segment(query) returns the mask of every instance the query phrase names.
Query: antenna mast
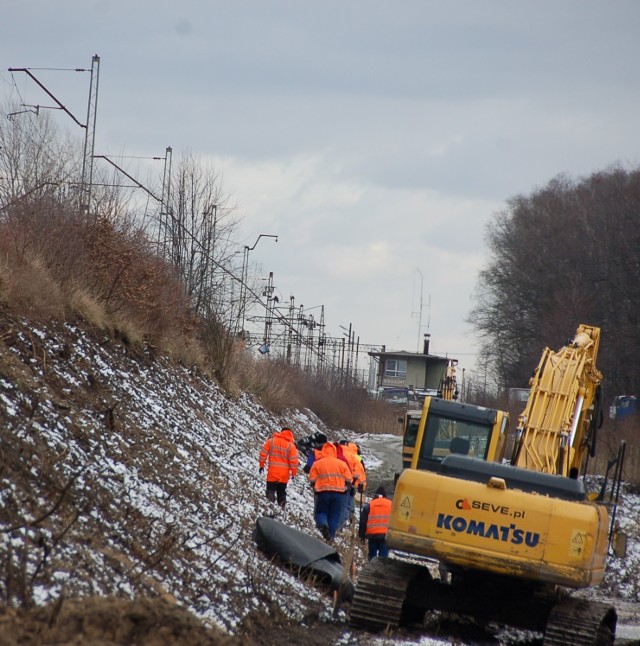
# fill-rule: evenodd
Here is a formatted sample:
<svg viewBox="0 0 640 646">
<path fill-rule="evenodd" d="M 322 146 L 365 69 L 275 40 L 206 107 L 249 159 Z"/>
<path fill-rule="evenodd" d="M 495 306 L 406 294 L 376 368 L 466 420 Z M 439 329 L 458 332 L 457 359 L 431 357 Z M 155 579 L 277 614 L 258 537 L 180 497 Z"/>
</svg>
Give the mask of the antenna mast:
<svg viewBox="0 0 640 646">
<path fill-rule="evenodd" d="M 85 209 L 88 215 L 90 211 L 90 205 L 93 177 L 93 165 L 95 141 L 95 132 L 97 113 L 98 90 L 99 78 L 99 69 L 100 57 L 94 54 L 92 61 L 89 98 L 88 102 L 86 127 L 84 147 L 81 185 L 82 187 L 82 194 L 85 200 L 80 209 Z"/>
<path fill-rule="evenodd" d="M 422 324 L 423 300 L 423 275 L 420 269 L 416 267 L 416 270 L 420 276 L 420 289 L 419 308 L 417 312 L 412 312 L 411 316 L 418 319 L 418 325 L 417 352 L 420 353 L 421 333 L 423 325 Z M 428 304 L 428 315 L 426 327 L 427 331 L 430 327 L 430 314 L 431 296 L 429 293 Z"/>
</svg>

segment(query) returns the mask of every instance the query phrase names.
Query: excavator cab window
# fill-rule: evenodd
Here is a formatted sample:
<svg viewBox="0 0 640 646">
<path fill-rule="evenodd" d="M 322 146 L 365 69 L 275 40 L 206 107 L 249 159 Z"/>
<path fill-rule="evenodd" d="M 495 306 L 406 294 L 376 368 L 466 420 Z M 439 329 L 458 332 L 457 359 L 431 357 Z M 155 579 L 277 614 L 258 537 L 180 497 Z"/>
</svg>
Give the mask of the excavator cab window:
<svg viewBox="0 0 640 646">
<path fill-rule="evenodd" d="M 417 469 L 439 470 L 439 465 L 446 456 L 452 454 L 466 455 L 486 459 L 487 451 L 493 426 L 491 424 L 471 420 L 450 418 L 437 414 L 430 413 L 427 421 L 419 450 Z"/>
<path fill-rule="evenodd" d="M 417 439 L 418 431 L 420 423 L 420 417 L 418 416 L 416 417 L 408 416 L 406 422 L 406 426 L 403 441 L 404 446 L 409 447 L 415 447 Z"/>
<path fill-rule="evenodd" d="M 413 457 L 419 429 L 421 412 L 417 411 L 411 412 L 412 411 L 406 413 L 404 420 L 405 425 L 404 429 L 403 444 L 403 468 L 407 468 L 410 467 Z"/>
</svg>

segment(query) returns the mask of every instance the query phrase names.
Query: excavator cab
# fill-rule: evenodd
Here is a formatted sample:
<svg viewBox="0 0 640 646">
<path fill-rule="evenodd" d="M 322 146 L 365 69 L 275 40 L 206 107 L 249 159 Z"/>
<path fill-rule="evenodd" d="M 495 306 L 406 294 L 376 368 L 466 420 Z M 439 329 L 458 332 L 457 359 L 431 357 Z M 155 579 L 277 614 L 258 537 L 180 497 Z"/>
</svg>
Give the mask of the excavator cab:
<svg viewBox="0 0 640 646">
<path fill-rule="evenodd" d="M 421 417 L 416 429 L 406 425 L 403 446 L 403 467 L 421 470 L 440 471 L 442 460 L 450 454 L 467 455 L 489 461 L 500 461 L 503 457 L 509 418 L 506 412 L 433 397 L 426 397 Z M 412 454 L 408 455 L 407 448 L 412 448 Z"/>
<path fill-rule="evenodd" d="M 422 416 L 427 400 L 436 398 L 446 401 L 453 401 L 458 399 L 459 393 L 457 385 L 456 372 L 457 360 L 450 358 L 437 390 L 421 390 L 419 399 L 422 407 L 408 410 L 398 421 L 403 424 L 403 440 L 402 469 L 410 468 L 412 464 Z M 464 444 L 458 444 L 458 453 L 464 449 Z M 400 475 L 396 473 L 396 479 Z"/>
<path fill-rule="evenodd" d="M 421 419 L 422 410 L 410 410 L 405 413 L 404 417 L 400 417 L 398 421 L 403 424 L 403 438 L 402 461 L 402 469 L 407 468 L 411 466 Z"/>
</svg>

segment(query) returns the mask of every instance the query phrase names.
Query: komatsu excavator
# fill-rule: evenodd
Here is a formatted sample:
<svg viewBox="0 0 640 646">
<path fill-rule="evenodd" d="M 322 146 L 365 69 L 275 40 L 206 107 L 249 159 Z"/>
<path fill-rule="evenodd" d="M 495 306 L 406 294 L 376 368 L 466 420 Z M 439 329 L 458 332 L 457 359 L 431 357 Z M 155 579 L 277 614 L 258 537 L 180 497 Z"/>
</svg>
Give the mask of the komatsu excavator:
<svg viewBox="0 0 640 646">
<path fill-rule="evenodd" d="M 596 586 L 603 580 L 606 560 L 614 535 L 610 512 L 618 501 L 604 501 L 604 493 L 587 495 L 584 482 L 588 456 L 594 456 L 596 431 L 600 418 L 600 387 L 602 375 L 596 366 L 600 335 L 599 328 L 581 324 L 572 340 L 557 352 L 546 348 L 530 382 L 530 393 L 525 409 L 519 417 L 511 460 L 505 458 L 508 413 L 440 398 L 425 398 L 410 465 L 402 471 L 397 481 L 387 538 L 392 555 L 386 559 L 374 558 L 359 574 L 349 616 L 350 625 L 375 631 L 423 622 L 426 612 L 437 611 L 468 617 L 484 624 L 492 622 L 544 633 L 544 646 L 613 645 L 617 619 L 615 607 L 570 595 L 571 590 Z M 618 453 L 618 492 L 624 450 Z M 437 561 L 441 567 L 439 578 L 428 565 Z"/>
</svg>

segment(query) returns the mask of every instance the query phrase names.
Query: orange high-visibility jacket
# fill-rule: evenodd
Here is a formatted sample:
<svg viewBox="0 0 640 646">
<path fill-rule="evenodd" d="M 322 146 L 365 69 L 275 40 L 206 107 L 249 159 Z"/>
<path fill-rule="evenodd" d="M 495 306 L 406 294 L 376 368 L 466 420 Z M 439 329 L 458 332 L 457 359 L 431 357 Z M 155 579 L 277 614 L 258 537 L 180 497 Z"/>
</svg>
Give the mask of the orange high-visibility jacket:
<svg viewBox="0 0 640 646">
<path fill-rule="evenodd" d="M 345 456 L 349 461 L 353 476 L 354 484 L 358 484 L 362 483 L 364 488 L 366 488 L 366 473 L 363 464 L 358 455 L 356 444 L 352 442 L 346 445 L 342 445 L 341 447 Z"/>
<path fill-rule="evenodd" d="M 336 457 L 346 463 L 353 476 L 352 465 L 351 467 L 352 462 L 350 457 L 347 452 L 343 450 L 345 447 L 339 443 L 335 443 L 334 446 L 336 450 Z"/>
<path fill-rule="evenodd" d="M 259 465 L 262 469 L 268 459 L 267 482 L 278 482 L 287 483 L 290 476 L 295 477 L 297 473 L 298 463 L 298 451 L 294 441 L 294 437 L 292 433 L 289 429 L 285 429 L 276 433 L 265 442 L 259 456 Z"/>
<path fill-rule="evenodd" d="M 336 453 L 336 447 L 328 441 L 322 448 L 322 456 L 312 464 L 309 474 L 309 480 L 313 485 L 316 493 L 331 492 L 345 492 L 352 481 L 352 476 L 348 466 L 344 461 L 337 458 Z"/>
<path fill-rule="evenodd" d="M 369 512 L 366 527 L 366 537 L 375 537 L 377 538 L 386 535 L 391 513 L 392 501 L 384 497 L 377 497 L 369 502 Z"/>
</svg>

